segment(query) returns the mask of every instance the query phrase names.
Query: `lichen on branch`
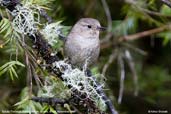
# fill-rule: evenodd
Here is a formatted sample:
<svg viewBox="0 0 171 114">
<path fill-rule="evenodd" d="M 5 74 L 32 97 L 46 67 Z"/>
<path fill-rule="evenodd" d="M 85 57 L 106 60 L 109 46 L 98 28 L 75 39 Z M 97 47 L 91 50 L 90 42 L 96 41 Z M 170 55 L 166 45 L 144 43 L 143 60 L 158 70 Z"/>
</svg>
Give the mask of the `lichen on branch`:
<svg viewBox="0 0 171 114">
<path fill-rule="evenodd" d="M 32 35 L 36 32 L 37 32 L 38 29 L 37 26 L 40 22 L 39 15 L 39 13 L 32 9 L 31 10 L 31 6 L 27 5 L 23 5 L 23 6 L 19 4 L 20 5 L 18 5 L 14 8 L 16 9 L 10 12 L 13 17 L 14 17 L 13 20 L 12 24 L 15 30 L 20 33 L 25 35 L 29 34 Z"/>
<path fill-rule="evenodd" d="M 73 95 L 74 95 L 82 100 L 87 99 L 89 99 L 95 102 L 95 104 L 100 110 L 104 111 L 106 110 L 106 106 L 105 101 L 102 97 L 98 92 L 98 90 L 102 90 L 104 86 L 104 84 L 102 84 L 98 85 L 94 79 L 93 76 L 90 77 L 86 75 L 84 69 L 83 71 L 77 68 L 72 68 L 72 66 L 64 61 L 60 61 L 52 63 L 54 71 L 56 69 L 61 71 L 62 73 L 62 75 L 61 76 L 64 81 L 63 82 L 66 86 L 71 87 L 70 89 Z M 80 94 L 75 94 L 78 93 Z"/>
</svg>

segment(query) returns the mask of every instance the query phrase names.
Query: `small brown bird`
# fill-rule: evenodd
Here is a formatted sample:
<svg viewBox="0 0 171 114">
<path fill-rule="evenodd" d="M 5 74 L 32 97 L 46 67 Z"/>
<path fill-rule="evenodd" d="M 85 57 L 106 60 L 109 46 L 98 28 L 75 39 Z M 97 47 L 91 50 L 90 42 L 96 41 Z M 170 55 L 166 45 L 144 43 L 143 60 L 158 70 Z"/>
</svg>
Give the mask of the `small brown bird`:
<svg viewBox="0 0 171 114">
<path fill-rule="evenodd" d="M 100 30 L 104 30 L 104 27 L 101 27 L 101 26 L 98 20 L 90 18 L 82 18 L 74 25 L 69 34 L 67 37 L 65 44 L 64 51 L 65 55 L 70 59 L 71 63 L 72 64 L 81 68 L 83 68 L 84 65 L 87 64 L 87 66 L 91 65 L 96 62 L 99 56 L 100 49 L 99 32 Z"/>
<path fill-rule="evenodd" d="M 105 30 L 105 28 L 101 26 L 98 20 L 90 18 L 82 18 L 75 24 L 67 37 L 65 44 L 64 50 L 66 55 L 70 60 L 72 64 L 81 68 L 83 68 L 86 63 L 88 66 L 96 62 L 98 58 L 100 50 L 100 44 L 99 35 L 99 31 L 104 30 Z M 112 103 L 107 97 L 103 91 L 102 89 L 97 89 L 97 92 L 101 95 L 106 104 L 110 110 L 112 114 L 118 114 L 115 110 L 115 109 Z M 87 76 L 91 76 L 88 69 L 86 69 Z M 97 84 L 99 85 L 98 82 Z"/>
</svg>

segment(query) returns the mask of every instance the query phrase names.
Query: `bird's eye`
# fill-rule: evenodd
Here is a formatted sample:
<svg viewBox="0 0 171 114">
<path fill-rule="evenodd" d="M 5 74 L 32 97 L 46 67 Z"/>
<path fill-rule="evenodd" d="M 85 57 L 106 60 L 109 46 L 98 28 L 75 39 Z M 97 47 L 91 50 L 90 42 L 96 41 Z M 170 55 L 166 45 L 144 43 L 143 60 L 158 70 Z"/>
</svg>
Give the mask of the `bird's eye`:
<svg viewBox="0 0 171 114">
<path fill-rule="evenodd" d="M 92 28 L 92 26 L 90 25 L 86 26 L 89 28 Z"/>
</svg>

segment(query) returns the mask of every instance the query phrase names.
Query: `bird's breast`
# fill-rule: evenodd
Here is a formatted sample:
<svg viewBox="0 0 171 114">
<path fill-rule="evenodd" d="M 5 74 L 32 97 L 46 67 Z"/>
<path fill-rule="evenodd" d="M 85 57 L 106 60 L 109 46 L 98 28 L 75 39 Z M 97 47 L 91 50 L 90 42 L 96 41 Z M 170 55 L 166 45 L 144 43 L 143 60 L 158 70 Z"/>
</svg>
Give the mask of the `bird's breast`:
<svg viewBox="0 0 171 114">
<path fill-rule="evenodd" d="M 74 41 L 78 46 L 79 44 L 81 48 L 91 48 L 92 46 L 92 48 L 97 46 L 98 44 L 99 46 L 99 39 L 97 38 L 93 38 L 89 37 L 91 38 L 80 37 L 78 39 L 77 37 Z"/>
<path fill-rule="evenodd" d="M 67 55 L 71 60 L 71 63 L 75 64 L 79 66 L 82 66 L 87 60 L 89 65 L 90 64 L 94 63 L 97 59 L 99 55 L 100 46 L 99 45 L 99 39 L 97 38 L 82 38 L 78 37 L 76 38 L 68 39 L 68 40 L 65 45 L 65 51 Z"/>
</svg>

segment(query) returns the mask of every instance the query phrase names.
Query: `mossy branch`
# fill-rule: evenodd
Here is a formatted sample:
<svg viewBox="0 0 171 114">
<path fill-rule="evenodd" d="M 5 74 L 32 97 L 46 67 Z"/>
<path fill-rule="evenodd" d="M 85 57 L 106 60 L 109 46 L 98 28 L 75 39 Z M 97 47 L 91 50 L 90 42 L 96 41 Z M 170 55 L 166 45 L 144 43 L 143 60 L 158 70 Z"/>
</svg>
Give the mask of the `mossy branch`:
<svg viewBox="0 0 171 114">
<path fill-rule="evenodd" d="M 66 83 L 67 83 L 69 88 L 73 88 L 73 85 L 66 82 L 67 78 L 64 78 L 63 76 L 66 72 L 70 72 L 76 69 L 72 69 L 72 68 L 73 67 L 66 63 L 62 64 L 59 64 L 60 59 L 57 55 L 53 53 L 52 48 L 46 41 L 38 30 L 34 31 L 31 32 L 33 33 L 27 33 L 26 35 L 32 40 L 33 46 L 32 46 L 44 60 L 45 61 L 47 65 L 46 69 L 51 73 L 53 73 L 62 80 Z M 100 85 L 92 76 L 87 76 L 86 80 L 88 80 L 92 83 L 93 81 L 93 86 L 91 86 L 96 88 L 92 88 L 92 91 L 94 91 L 95 96 L 99 97 L 100 99 L 102 98 L 110 110 L 112 114 L 117 114 L 117 112 L 113 106 L 112 103 L 107 97 L 104 93 Z M 82 97 L 88 97 L 85 95 L 87 95 L 85 91 L 85 93 L 81 93 L 79 92 L 83 92 L 78 89 L 74 89 L 76 88 L 72 89 L 74 98 L 75 98 L 79 101 L 74 103 L 76 103 L 79 104 L 81 100 L 82 101 L 88 106 L 88 110 L 91 110 L 92 114 L 94 112 L 100 112 L 101 109 L 98 109 L 95 104 L 93 98 L 95 97 L 90 94 L 90 98 L 83 100 Z M 19 0 L 2 0 L 1 3 L 1 5 L 5 7 L 12 13 L 14 12 L 12 11 L 16 11 L 17 6 L 22 7 L 22 5 Z M 43 12 L 43 15 L 50 23 L 51 21 L 49 17 L 48 18 L 45 12 Z M 26 21 L 25 18 L 22 18 L 24 22 Z M 16 15 L 11 15 L 15 18 Z M 32 98 L 35 100 L 36 100 L 36 98 Z"/>
</svg>

